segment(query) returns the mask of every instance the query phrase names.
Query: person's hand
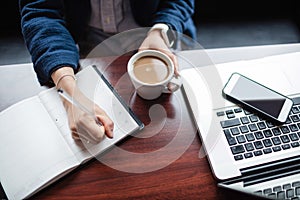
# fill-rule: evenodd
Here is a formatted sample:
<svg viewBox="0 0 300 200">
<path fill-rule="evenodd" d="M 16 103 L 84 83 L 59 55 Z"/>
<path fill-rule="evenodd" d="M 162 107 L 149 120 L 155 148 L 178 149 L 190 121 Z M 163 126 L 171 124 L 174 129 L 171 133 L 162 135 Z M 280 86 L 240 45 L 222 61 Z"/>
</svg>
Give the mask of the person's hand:
<svg viewBox="0 0 300 200">
<path fill-rule="evenodd" d="M 175 75 L 179 75 L 178 68 L 178 63 L 177 58 L 171 51 L 166 44 L 161 35 L 161 30 L 157 29 L 153 29 L 155 30 L 150 31 L 147 36 L 144 40 L 140 47 L 138 51 L 149 49 L 157 50 L 162 52 L 166 54 L 170 57 L 174 64 L 175 70 Z"/>
<path fill-rule="evenodd" d="M 100 107 L 90 100 L 78 90 L 73 94 L 73 98 L 76 98 L 76 101 L 79 102 L 87 108 L 93 111 L 93 116 L 92 116 L 64 99 L 63 98 L 63 103 L 68 115 L 69 126 L 72 132 L 72 136 L 75 140 L 79 140 L 79 139 L 83 140 L 87 142 L 98 143 L 103 139 L 105 135 L 110 138 L 114 137 L 113 136 L 113 123 L 104 110 L 100 108 Z"/>
<path fill-rule="evenodd" d="M 106 136 L 112 139 L 113 133 L 114 124 L 105 111 L 96 104 L 90 100 L 78 89 L 76 85 L 76 81 L 71 77 L 75 75 L 74 74 L 73 69 L 68 67 L 64 67 L 57 70 L 52 74 L 52 78 L 57 88 L 62 88 L 66 92 L 73 98 L 78 102 L 93 112 L 94 117 L 70 103 L 70 102 L 63 98 L 62 97 L 63 104 L 65 108 L 67 113 L 69 126 L 71 130 L 73 139 L 78 140 L 84 140 L 85 142 L 98 143 Z M 100 122 L 101 124 L 97 123 Z"/>
</svg>

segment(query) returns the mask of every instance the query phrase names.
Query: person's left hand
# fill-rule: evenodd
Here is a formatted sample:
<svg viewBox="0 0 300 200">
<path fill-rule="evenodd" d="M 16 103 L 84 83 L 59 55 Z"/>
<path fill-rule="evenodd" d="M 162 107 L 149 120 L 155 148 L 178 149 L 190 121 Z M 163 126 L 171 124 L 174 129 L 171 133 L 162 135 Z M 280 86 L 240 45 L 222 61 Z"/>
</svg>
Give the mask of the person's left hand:
<svg viewBox="0 0 300 200">
<path fill-rule="evenodd" d="M 150 32 L 149 32 L 147 36 L 141 45 L 138 51 L 149 49 L 156 50 L 160 51 L 166 54 L 170 57 L 173 62 L 175 69 L 175 75 L 177 76 L 179 75 L 178 68 L 178 63 L 177 58 L 171 51 L 166 44 L 161 35 L 161 30 L 157 29 L 155 29 Z"/>
</svg>

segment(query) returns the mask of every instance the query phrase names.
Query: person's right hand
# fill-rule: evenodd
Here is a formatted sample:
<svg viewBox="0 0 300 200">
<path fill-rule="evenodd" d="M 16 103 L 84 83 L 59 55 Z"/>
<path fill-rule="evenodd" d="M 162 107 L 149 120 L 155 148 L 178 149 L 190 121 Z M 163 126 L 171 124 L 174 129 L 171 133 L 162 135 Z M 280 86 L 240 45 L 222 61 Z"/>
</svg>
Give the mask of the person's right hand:
<svg viewBox="0 0 300 200">
<path fill-rule="evenodd" d="M 82 140 L 85 142 L 97 143 L 101 141 L 105 135 L 110 138 L 114 137 L 113 136 L 113 132 L 114 124 L 113 122 L 103 109 L 102 109 L 96 104 L 90 100 L 77 88 L 76 83 L 74 79 L 74 73 L 72 68 L 68 67 L 62 67 L 54 72 L 51 76 L 57 88 L 61 88 L 70 95 L 70 96 L 93 112 L 94 116 L 91 115 L 78 108 L 65 99 L 62 98 L 63 104 L 66 110 L 68 117 L 68 121 L 70 129 L 71 130 L 73 139 L 78 140 Z M 67 76 L 63 76 L 67 74 Z M 97 123 L 100 122 L 101 124 Z"/>
<path fill-rule="evenodd" d="M 92 116 L 79 108 L 75 106 L 68 101 L 62 98 L 63 103 L 68 115 L 69 126 L 72 132 L 72 137 L 76 140 L 82 139 L 86 142 L 98 143 L 103 139 L 105 135 L 110 138 L 114 137 L 113 136 L 113 127 L 114 125 L 112 121 L 108 116 L 105 111 L 93 102 L 91 101 L 77 89 L 75 93 L 73 93 L 73 98 L 75 98 L 77 102 L 79 102 L 87 108 L 93 111 L 93 116 Z"/>
</svg>

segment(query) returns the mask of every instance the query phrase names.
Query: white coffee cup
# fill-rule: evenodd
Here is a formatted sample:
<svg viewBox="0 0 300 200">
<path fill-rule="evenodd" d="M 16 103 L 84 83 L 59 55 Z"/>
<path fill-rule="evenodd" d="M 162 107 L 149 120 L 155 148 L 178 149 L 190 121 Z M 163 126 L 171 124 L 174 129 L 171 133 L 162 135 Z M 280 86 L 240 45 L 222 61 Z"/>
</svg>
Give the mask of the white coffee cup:
<svg viewBox="0 0 300 200">
<path fill-rule="evenodd" d="M 174 65 L 170 57 L 163 53 L 159 51 L 155 50 L 144 50 L 138 52 L 132 56 L 128 62 L 127 67 L 127 71 L 132 82 L 135 88 L 138 95 L 143 98 L 147 100 L 152 100 L 157 98 L 163 93 L 171 93 L 177 90 L 181 87 L 181 80 L 179 76 L 175 77 L 174 73 L 175 69 Z M 140 63 L 149 61 L 149 59 L 154 59 L 155 63 L 139 64 Z"/>
</svg>

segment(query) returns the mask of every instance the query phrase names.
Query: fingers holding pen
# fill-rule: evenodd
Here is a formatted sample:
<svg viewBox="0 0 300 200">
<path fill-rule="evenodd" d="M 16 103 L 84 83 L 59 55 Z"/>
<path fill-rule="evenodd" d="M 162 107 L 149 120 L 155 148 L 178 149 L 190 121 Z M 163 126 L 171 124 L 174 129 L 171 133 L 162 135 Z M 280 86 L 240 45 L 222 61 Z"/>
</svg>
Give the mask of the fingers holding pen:
<svg viewBox="0 0 300 200">
<path fill-rule="evenodd" d="M 82 139 L 90 142 L 97 143 L 101 141 L 105 135 L 110 138 L 114 137 L 113 136 L 113 130 L 114 126 L 113 122 L 106 113 L 106 112 L 97 105 L 92 101 L 87 98 L 79 91 L 73 92 L 73 96 L 71 96 L 63 90 L 59 88 L 58 93 L 62 96 L 64 100 L 64 104 L 68 113 L 69 122 L 72 133 L 73 138 L 75 139 L 81 136 Z"/>
<path fill-rule="evenodd" d="M 108 115 L 104 110 L 97 106 L 95 106 L 94 109 L 95 114 L 95 118 L 97 122 L 98 125 L 102 125 L 103 129 L 104 127 L 104 132 L 107 137 L 112 138 L 113 138 L 113 135 L 114 123 Z"/>
<path fill-rule="evenodd" d="M 73 139 L 78 140 L 82 140 L 89 143 L 90 142 L 95 144 L 100 142 L 106 136 L 109 138 L 113 138 L 113 132 L 114 124 L 113 122 L 106 113 L 106 112 L 96 105 L 95 105 L 94 109 L 93 114 L 85 112 L 79 108 L 72 105 L 73 104 L 65 104 L 67 111 L 69 120 L 69 124 L 72 134 Z"/>
<path fill-rule="evenodd" d="M 113 138 L 114 123 L 113 122 L 107 115 L 98 115 L 100 116 L 96 116 L 98 120 L 102 123 L 103 126 L 105 131 L 104 131 L 106 136 L 110 138 Z"/>
<path fill-rule="evenodd" d="M 104 139 L 105 134 L 105 130 L 103 126 L 96 121 L 94 117 L 93 119 L 91 116 L 84 114 L 84 118 L 81 119 L 79 123 L 79 129 L 81 129 L 90 140 L 91 141 L 97 143 Z"/>
<path fill-rule="evenodd" d="M 106 136 L 110 138 L 114 137 L 113 136 L 113 123 L 109 118 L 103 117 L 98 120 L 102 123 L 100 123 L 93 118 L 89 115 L 84 114 L 77 120 L 79 121 L 75 122 L 75 127 L 73 127 L 72 132 L 72 137 L 75 139 L 79 139 L 89 143 L 90 142 L 94 144 L 101 142 L 104 138 Z"/>
</svg>

